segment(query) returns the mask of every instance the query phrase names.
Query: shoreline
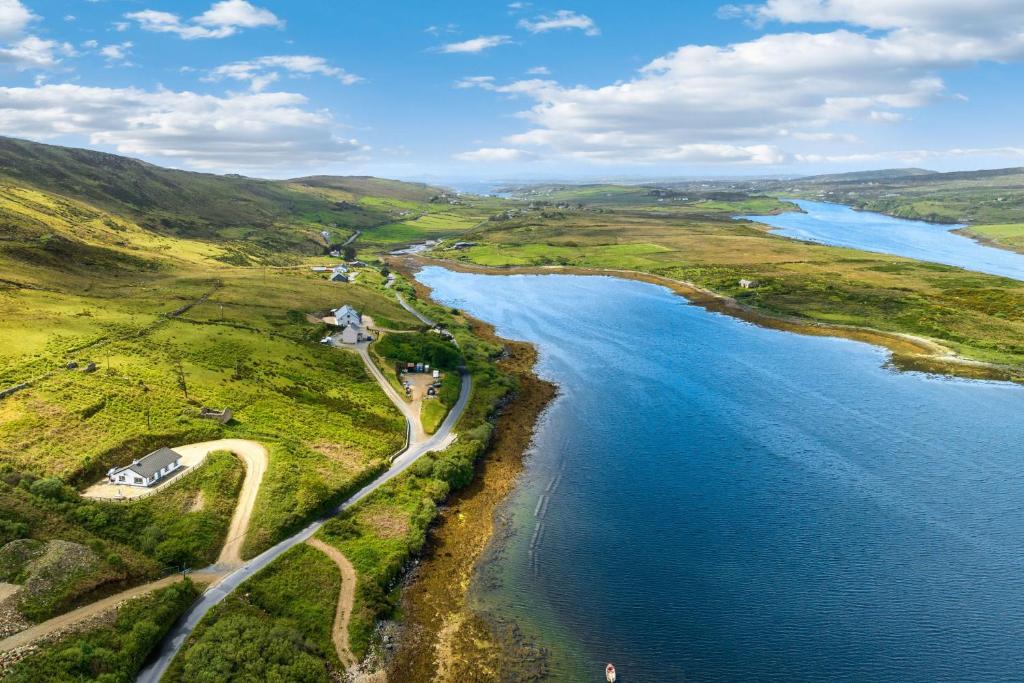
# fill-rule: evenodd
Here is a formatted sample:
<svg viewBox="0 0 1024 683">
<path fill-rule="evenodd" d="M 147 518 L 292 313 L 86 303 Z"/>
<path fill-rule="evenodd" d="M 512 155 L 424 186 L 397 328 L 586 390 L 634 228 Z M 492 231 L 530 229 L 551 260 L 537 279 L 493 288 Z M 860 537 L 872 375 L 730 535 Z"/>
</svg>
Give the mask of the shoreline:
<svg viewBox="0 0 1024 683">
<path fill-rule="evenodd" d="M 883 347 L 890 352 L 889 364 L 901 371 L 914 371 L 952 376 L 965 379 L 1022 382 L 1024 378 L 1010 367 L 963 358 L 939 342 L 907 333 L 891 332 L 869 328 L 809 321 L 798 318 L 774 315 L 740 303 L 731 298 L 687 282 L 649 273 L 620 269 L 589 268 L 576 266 L 486 266 L 440 258 L 418 255 L 405 258 L 420 267 L 432 265 L 460 272 L 490 275 L 558 274 L 619 277 L 667 287 L 692 303 L 710 312 L 721 313 L 762 327 L 805 335 L 843 338 Z"/>
<path fill-rule="evenodd" d="M 547 654 L 543 648 L 528 641 L 516 626 L 479 611 L 472 605 L 471 586 L 486 550 L 500 531 L 500 521 L 495 517 L 517 483 L 540 416 L 557 394 L 557 387 L 534 374 L 537 352 L 531 344 L 497 337 L 492 325 L 468 316 L 475 334 L 507 349 L 497 365 L 517 378 L 518 387 L 498 411 L 493 441 L 478 465 L 471 484 L 448 498 L 431 530 L 417 566 L 405 579 L 401 602 L 403 616 L 394 650 L 385 669 L 388 680 L 488 680 L 513 671 L 523 680 L 539 680 L 548 671 Z M 403 264 L 397 267 L 412 282 L 421 296 L 430 296 L 430 290 L 410 275 L 414 269 Z"/>
</svg>

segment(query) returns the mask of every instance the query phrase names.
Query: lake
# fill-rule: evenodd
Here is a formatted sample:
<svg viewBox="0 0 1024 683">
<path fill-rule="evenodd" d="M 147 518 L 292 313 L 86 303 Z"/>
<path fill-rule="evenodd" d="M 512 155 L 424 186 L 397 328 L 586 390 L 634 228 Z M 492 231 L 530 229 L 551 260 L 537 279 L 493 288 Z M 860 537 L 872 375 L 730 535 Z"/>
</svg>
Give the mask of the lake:
<svg viewBox="0 0 1024 683">
<path fill-rule="evenodd" d="M 700 309 L 662 287 L 614 278 L 559 275 L 486 276 L 428 267 L 417 276 L 440 300 L 494 324 L 500 336 L 533 342 L 539 350 L 538 374 L 560 385 L 560 394 L 541 420 L 523 477 L 508 501 L 509 537 L 495 543 L 472 593 L 479 604 L 517 622 L 551 648 L 554 681 L 602 680 L 605 661 L 615 662 L 622 681 L 988 681 L 1024 679 L 1024 420 L 1024 388 L 1007 384 L 947 379 L 886 369 L 883 350 L 849 340 L 807 337 L 759 327 Z"/>
<path fill-rule="evenodd" d="M 843 205 L 802 200 L 793 200 L 805 213 L 792 212 L 771 216 L 749 216 L 745 218 L 771 226 L 777 233 L 788 237 L 832 245 L 886 253 L 964 268 L 970 270 L 1024 280 L 1024 254 L 987 246 L 950 231 L 963 226 L 938 224 L 900 219 L 871 212 L 857 211 Z"/>
</svg>

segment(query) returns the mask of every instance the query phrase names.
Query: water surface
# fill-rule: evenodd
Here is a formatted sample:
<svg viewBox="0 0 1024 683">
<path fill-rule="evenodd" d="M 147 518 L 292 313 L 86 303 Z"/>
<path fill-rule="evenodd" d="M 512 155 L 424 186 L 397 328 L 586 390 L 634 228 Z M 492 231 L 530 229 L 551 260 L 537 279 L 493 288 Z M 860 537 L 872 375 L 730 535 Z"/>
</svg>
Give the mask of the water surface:
<svg viewBox="0 0 1024 683">
<path fill-rule="evenodd" d="M 938 224 L 894 218 L 873 212 L 857 211 L 843 205 L 802 200 L 793 200 L 806 213 L 792 212 L 771 216 L 749 216 L 745 218 L 772 226 L 778 233 L 788 237 L 832 245 L 885 253 L 960 267 L 970 270 L 1024 280 L 1024 254 L 987 246 L 950 231 L 964 226 Z"/>
<path fill-rule="evenodd" d="M 482 603 L 519 622 L 551 644 L 556 681 L 603 680 L 602 668 L 609 659 L 619 668 L 621 681 L 991 681 L 1024 679 L 1024 420 L 1024 388 L 1005 384 L 953 380 L 886 370 L 882 350 L 853 341 L 794 335 L 711 314 L 658 286 L 603 277 L 473 275 L 430 267 L 418 276 L 442 300 L 496 325 L 498 334 L 538 345 L 540 374 L 560 385 L 561 393 L 540 425 L 524 476 L 507 504 L 512 533 L 474 589 Z"/>
</svg>

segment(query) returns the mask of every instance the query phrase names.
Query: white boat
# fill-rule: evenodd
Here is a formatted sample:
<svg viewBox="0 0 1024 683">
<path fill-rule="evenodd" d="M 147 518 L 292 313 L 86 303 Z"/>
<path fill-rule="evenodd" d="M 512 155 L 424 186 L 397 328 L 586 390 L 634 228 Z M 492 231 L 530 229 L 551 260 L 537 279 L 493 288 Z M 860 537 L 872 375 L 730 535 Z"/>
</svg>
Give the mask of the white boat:
<svg viewBox="0 0 1024 683">
<path fill-rule="evenodd" d="M 605 671 L 606 681 L 609 683 L 615 683 L 616 679 L 616 672 L 615 668 L 612 663 L 607 663 Z"/>
</svg>

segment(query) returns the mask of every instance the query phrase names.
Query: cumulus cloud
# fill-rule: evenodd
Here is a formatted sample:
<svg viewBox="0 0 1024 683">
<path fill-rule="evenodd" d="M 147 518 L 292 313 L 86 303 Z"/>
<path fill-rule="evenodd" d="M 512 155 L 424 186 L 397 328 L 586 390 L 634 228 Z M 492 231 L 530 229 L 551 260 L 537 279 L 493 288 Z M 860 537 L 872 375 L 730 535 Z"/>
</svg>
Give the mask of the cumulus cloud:
<svg viewBox="0 0 1024 683">
<path fill-rule="evenodd" d="M 772 164 L 799 157 L 781 147 L 824 141 L 852 144 L 857 138 L 836 128 L 873 122 L 900 123 L 909 110 L 957 96 L 948 92 L 940 74 L 943 70 L 970 67 L 982 61 L 1007 61 L 1024 58 L 1024 4 L 1016 0 L 978 0 L 992 16 L 983 19 L 967 17 L 977 6 L 966 9 L 946 0 L 772 0 L 764 4 L 740 8 L 736 11 L 778 21 L 842 21 L 870 31 L 842 28 L 821 33 L 801 32 L 778 33 L 731 45 L 685 45 L 646 64 L 630 79 L 598 87 L 563 85 L 550 80 L 530 79 L 500 85 L 493 79 L 465 79 L 458 85 L 523 96 L 534 103 L 518 115 L 529 124 L 528 129 L 504 139 L 513 148 L 530 146 L 567 157 L 609 163 L 694 160 Z M 988 30 L 1001 8 L 1010 27 Z M 979 31 L 953 29 L 961 21 Z"/>
<path fill-rule="evenodd" d="M 99 51 L 101 55 L 111 62 L 121 62 L 128 58 L 133 47 L 133 43 L 128 41 L 117 44 L 112 44 L 102 47 Z"/>
<path fill-rule="evenodd" d="M 219 96 L 165 90 L 89 87 L 66 83 L 26 87 L 0 87 L 0 128 L 8 135 L 38 139 L 69 135 L 85 135 L 92 145 L 107 145 L 124 154 L 160 158 L 193 168 L 215 171 L 262 171 L 294 165 L 296 158 L 308 166 L 357 158 L 366 151 L 356 140 L 340 137 L 328 112 L 310 109 L 304 96 L 292 93 L 248 93 Z"/>
<path fill-rule="evenodd" d="M 170 12 L 148 9 L 126 14 L 125 18 L 136 21 L 142 30 L 161 33 L 173 33 L 186 40 L 210 38 L 225 38 L 236 34 L 240 29 L 264 27 L 283 27 L 285 23 L 268 10 L 255 6 L 245 0 L 223 0 L 213 4 L 208 10 L 186 22 L 178 15 Z"/>
<path fill-rule="evenodd" d="M 532 67 L 525 72 L 529 75 L 550 75 L 551 73 L 550 69 L 545 66 Z"/>
<path fill-rule="evenodd" d="M 0 40 L 10 40 L 21 35 L 31 22 L 38 18 L 18 0 L 0 0 Z"/>
<path fill-rule="evenodd" d="M 212 70 L 205 80 L 215 81 L 227 78 L 240 81 L 248 81 L 252 90 L 258 92 L 279 78 L 279 73 L 283 71 L 292 76 L 300 77 L 304 76 L 319 75 L 335 78 L 347 86 L 360 82 L 362 78 L 339 67 L 331 66 L 324 58 L 307 55 L 275 55 L 262 57 L 252 60 L 234 62 L 220 66 Z"/>
<path fill-rule="evenodd" d="M 512 39 L 508 35 L 490 35 L 488 36 L 482 36 L 464 41 L 446 44 L 439 47 L 437 51 L 447 54 L 468 53 L 479 53 L 485 50 L 510 43 Z"/>
<path fill-rule="evenodd" d="M 70 44 L 40 38 L 36 36 L 26 36 L 0 49 L 0 64 L 6 64 L 20 71 L 32 69 L 51 69 L 61 63 L 63 57 L 73 56 L 76 52 Z"/>
<path fill-rule="evenodd" d="M 737 14 L 744 14 L 763 21 L 775 21 L 786 23 L 838 22 L 884 30 L 901 29 L 934 31 L 954 33 L 1019 32 L 1024 18 L 1024 6 L 1017 0 L 978 0 L 968 3 L 957 0 L 769 0 L 763 4 L 728 6 Z"/>
<path fill-rule="evenodd" d="M 592 36 L 600 35 L 600 30 L 589 16 L 565 9 L 556 11 L 553 15 L 540 15 L 531 20 L 523 19 L 519 21 L 518 26 L 532 33 L 542 33 L 554 30 L 575 29 L 583 31 L 585 35 Z"/>
<path fill-rule="evenodd" d="M 499 147 L 484 147 L 476 150 L 456 154 L 455 158 L 461 161 L 474 162 L 494 163 L 522 161 L 532 158 L 534 155 L 519 149 Z"/>
</svg>

